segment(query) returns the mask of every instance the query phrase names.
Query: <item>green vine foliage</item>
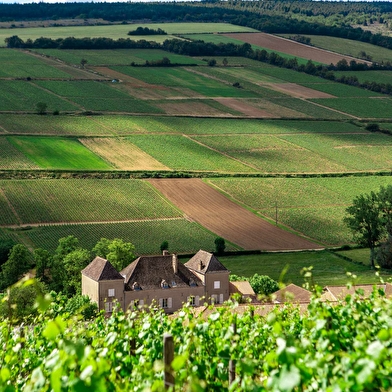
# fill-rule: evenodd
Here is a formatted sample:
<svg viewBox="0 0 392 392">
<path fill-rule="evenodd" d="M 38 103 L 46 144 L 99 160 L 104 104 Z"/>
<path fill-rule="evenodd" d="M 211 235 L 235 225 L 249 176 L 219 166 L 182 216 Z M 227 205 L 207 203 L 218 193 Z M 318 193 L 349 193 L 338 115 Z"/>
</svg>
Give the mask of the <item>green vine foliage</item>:
<svg viewBox="0 0 392 392">
<path fill-rule="evenodd" d="M 175 315 L 165 315 L 161 310 L 153 307 L 125 314 L 118 309 L 109 318 L 101 314 L 87 322 L 81 315 L 68 313 L 59 296 L 54 302 L 45 297 L 38 298 L 38 314 L 28 323 L 15 326 L 9 318 L 0 321 L 0 391 L 160 391 L 164 391 L 163 334 L 169 333 L 173 335 L 175 352 L 172 366 L 176 383 L 168 389 L 175 391 L 388 391 L 392 388 L 390 371 L 392 363 L 392 302 L 376 288 L 370 298 L 363 298 L 360 293 L 348 297 L 340 303 L 322 302 L 319 296 L 315 296 L 307 309 L 294 305 L 285 305 L 266 312 L 248 305 L 244 306 L 233 303 L 221 307 L 211 308 L 198 314 L 197 309 L 186 306 Z M 234 360 L 236 377 L 229 385 L 229 360 Z"/>
</svg>

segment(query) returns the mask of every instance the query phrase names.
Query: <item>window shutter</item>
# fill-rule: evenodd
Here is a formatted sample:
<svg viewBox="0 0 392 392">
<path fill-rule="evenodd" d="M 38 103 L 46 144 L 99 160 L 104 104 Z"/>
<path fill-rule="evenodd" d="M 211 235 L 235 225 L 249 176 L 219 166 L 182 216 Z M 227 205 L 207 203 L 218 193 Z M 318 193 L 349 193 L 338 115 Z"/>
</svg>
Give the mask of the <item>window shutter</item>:
<svg viewBox="0 0 392 392">
<path fill-rule="evenodd" d="M 191 296 L 188 296 L 187 299 L 187 300 L 188 305 L 191 301 Z"/>
<path fill-rule="evenodd" d="M 163 299 L 161 298 L 159 298 L 159 307 L 161 307 L 162 309 L 163 305 Z"/>
<path fill-rule="evenodd" d="M 130 304 L 130 308 L 133 309 L 134 309 L 134 300 L 131 300 Z"/>
<path fill-rule="evenodd" d="M 199 296 L 196 296 L 195 299 L 195 306 L 199 306 Z"/>
<path fill-rule="evenodd" d="M 219 303 L 223 303 L 224 302 L 224 298 L 223 294 L 220 294 L 219 297 Z"/>
<path fill-rule="evenodd" d="M 144 304 L 144 300 L 140 300 L 139 302 L 139 306 L 141 306 L 141 308 Z"/>
<path fill-rule="evenodd" d="M 167 306 L 169 309 L 172 308 L 172 299 L 173 298 L 169 297 L 167 303 L 168 306 Z"/>
</svg>

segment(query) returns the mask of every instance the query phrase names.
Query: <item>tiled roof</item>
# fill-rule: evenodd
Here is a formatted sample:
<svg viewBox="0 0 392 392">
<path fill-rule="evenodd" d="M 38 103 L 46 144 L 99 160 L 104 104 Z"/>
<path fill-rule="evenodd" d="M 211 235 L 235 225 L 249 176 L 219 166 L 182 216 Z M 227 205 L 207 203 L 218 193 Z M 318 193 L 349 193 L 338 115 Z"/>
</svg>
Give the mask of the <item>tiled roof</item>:
<svg viewBox="0 0 392 392">
<path fill-rule="evenodd" d="M 282 289 L 272 294 L 276 302 L 280 303 L 285 302 L 310 302 L 311 296 L 311 292 L 305 289 L 294 284 L 290 284 Z"/>
<path fill-rule="evenodd" d="M 249 282 L 247 281 L 232 281 L 230 282 L 229 283 L 229 287 L 230 293 L 239 293 L 243 295 L 251 296 L 255 296 L 256 295 Z"/>
<path fill-rule="evenodd" d="M 101 257 L 97 256 L 86 268 L 82 270 L 82 274 L 96 281 L 107 280 L 115 280 L 124 279 L 122 275 L 113 267 L 109 261 Z"/>
<path fill-rule="evenodd" d="M 189 287 L 193 281 L 198 287 L 203 285 L 202 281 L 189 270 L 180 262 L 177 263 L 177 273 L 174 272 L 172 255 L 162 255 L 158 256 L 141 256 L 120 272 L 125 278 L 126 290 L 131 290 L 134 283 L 138 284 L 142 290 L 160 289 L 162 281 L 166 281 L 170 289 L 171 288 Z"/>
<path fill-rule="evenodd" d="M 392 296 L 392 285 L 388 283 L 378 284 L 377 285 L 371 284 L 354 285 L 350 287 L 345 286 L 347 285 L 333 286 L 328 286 L 324 287 L 324 292 L 322 296 L 323 300 L 325 298 L 332 301 L 344 300 L 347 295 L 353 295 L 359 290 L 363 291 L 363 295 L 360 295 L 360 297 L 369 297 L 373 291 L 375 286 L 383 291 L 387 297 Z M 328 298 L 326 295 L 328 292 Z"/>
<path fill-rule="evenodd" d="M 229 272 L 219 261 L 213 254 L 202 250 L 200 250 L 184 265 L 188 268 L 199 273 L 204 274 L 214 272 Z"/>
</svg>

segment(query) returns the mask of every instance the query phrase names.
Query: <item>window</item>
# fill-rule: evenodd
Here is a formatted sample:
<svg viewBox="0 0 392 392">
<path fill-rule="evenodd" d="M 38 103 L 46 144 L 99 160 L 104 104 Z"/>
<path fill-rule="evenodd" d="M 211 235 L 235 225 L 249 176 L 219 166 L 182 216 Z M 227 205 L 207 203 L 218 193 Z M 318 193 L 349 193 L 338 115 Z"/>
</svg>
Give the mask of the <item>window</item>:
<svg viewBox="0 0 392 392">
<path fill-rule="evenodd" d="M 135 282 L 132 286 L 133 290 L 138 291 L 142 290 L 141 289 L 140 284 L 139 286 L 138 282 Z"/>
<path fill-rule="evenodd" d="M 220 289 L 220 281 L 214 281 L 214 289 Z"/>
<path fill-rule="evenodd" d="M 113 310 L 113 303 L 111 302 L 106 302 L 105 305 L 105 310 L 107 313 L 111 313 Z"/>
<path fill-rule="evenodd" d="M 168 309 L 172 308 L 172 298 L 168 297 L 170 298 L 160 298 L 159 300 L 159 304 L 161 308 Z"/>
<path fill-rule="evenodd" d="M 114 297 L 115 295 L 115 289 L 108 289 L 108 297 Z"/>
<path fill-rule="evenodd" d="M 188 303 L 192 306 L 199 306 L 200 298 L 199 296 L 189 296 L 187 300 Z"/>
<path fill-rule="evenodd" d="M 211 303 L 214 304 L 218 303 L 218 295 L 214 294 L 212 295 L 211 296 Z"/>
<path fill-rule="evenodd" d="M 166 280 L 162 280 L 161 283 L 161 288 L 166 289 L 170 288 L 169 287 L 168 282 L 167 284 Z"/>
</svg>

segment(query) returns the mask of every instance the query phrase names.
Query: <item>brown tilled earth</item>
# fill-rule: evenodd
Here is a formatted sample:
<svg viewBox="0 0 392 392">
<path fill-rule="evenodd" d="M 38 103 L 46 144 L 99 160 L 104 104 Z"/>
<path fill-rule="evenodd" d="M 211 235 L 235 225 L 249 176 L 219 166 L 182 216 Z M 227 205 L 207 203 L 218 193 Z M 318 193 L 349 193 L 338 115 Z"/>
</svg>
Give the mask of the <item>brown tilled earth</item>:
<svg viewBox="0 0 392 392">
<path fill-rule="evenodd" d="M 333 95 L 319 91 L 293 83 L 263 83 L 262 85 L 267 87 L 273 90 L 285 93 L 293 97 L 300 98 L 310 99 L 315 98 L 336 98 Z"/>
<path fill-rule="evenodd" d="M 277 250 L 321 249 L 321 246 L 283 230 L 269 223 L 225 197 L 225 196 L 199 179 L 152 179 L 148 181 L 190 218 L 225 239 L 247 250 L 266 250 L 270 251 Z"/>
<path fill-rule="evenodd" d="M 265 33 L 231 33 L 222 35 L 236 39 L 268 49 L 285 53 L 295 56 L 326 64 L 336 64 L 339 60 L 346 59 L 349 63 L 352 59 L 358 62 L 366 62 L 366 61 L 343 55 L 331 52 L 299 43 L 291 40 Z"/>
<path fill-rule="evenodd" d="M 233 98 L 215 98 L 215 101 L 219 102 L 225 106 L 238 111 L 249 117 L 266 118 L 271 118 L 276 116 L 264 110 L 252 106 L 246 102 Z"/>
</svg>

